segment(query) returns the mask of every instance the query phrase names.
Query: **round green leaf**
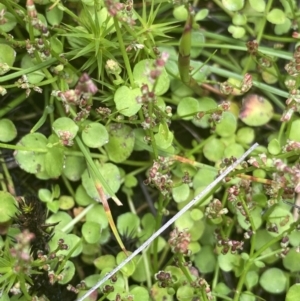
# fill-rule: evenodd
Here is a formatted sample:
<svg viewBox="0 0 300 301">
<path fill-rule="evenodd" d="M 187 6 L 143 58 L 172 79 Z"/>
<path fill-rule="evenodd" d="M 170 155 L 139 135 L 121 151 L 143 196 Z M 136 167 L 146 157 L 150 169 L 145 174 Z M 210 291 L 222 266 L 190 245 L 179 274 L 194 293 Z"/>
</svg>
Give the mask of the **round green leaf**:
<svg viewBox="0 0 300 301">
<path fill-rule="evenodd" d="M 100 124 L 101 123 L 91 122 L 93 123 L 90 123 L 83 129 L 82 134 L 82 139 L 83 141 L 88 147 L 93 148 L 98 148 L 108 143 L 109 137 L 108 133 L 104 125 Z"/>
<path fill-rule="evenodd" d="M 215 100 L 213 98 L 207 97 L 203 97 L 199 99 L 198 104 L 198 110 L 199 112 L 203 112 L 217 108 L 217 104 Z M 210 114 L 207 114 L 200 118 L 202 119 L 194 118 L 192 121 L 192 123 L 199 127 L 204 128 L 208 128 L 209 126 L 209 122 Z"/>
<path fill-rule="evenodd" d="M 75 197 L 76 203 L 80 206 L 89 206 L 87 205 L 97 202 L 91 198 L 87 193 L 83 185 L 79 185 L 76 190 Z"/>
<path fill-rule="evenodd" d="M 246 292 L 242 292 L 240 297 L 239 301 L 256 301 L 257 299 L 255 295 L 252 292 L 248 291 L 244 291 Z"/>
<path fill-rule="evenodd" d="M 280 144 L 278 140 L 274 138 L 274 139 L 271 140 L 268 145 L 268 150 L 270 154 L 274 155 L 278 155 L 281 151 L 281 149 Z"/>
<path fill-rule="evenodd" d="M 227 10 L 232 11 L 237 11 L 242 9 L 244 5 L 244 0 L 222 0 L 222 3 Z"/>
<path fill-rule="evenodd" d="M 146 59 L 140 61 L 134 66 L 133 75 L 135 82 L 140 86 L 147 84 L 149 88 L 149 91 L 151 91 L 153 87 L 153 83 L 151 82 L 150 81 L 147 75 L 145 75 L 146 70 L 153 69 L 154 69 L 153 64 L 155 61 L 151 59 Z M 154 91 L 157 96 L 162 95 L 169 89 L 170 84 L 170 80 L 165 68 L 163 68 L 161 74 L 157 80 Z"/>
<path fill-rule="evenodd" d="M 57 37 L 53 36 L 48 40 L 50 40 L 51 50 L 55 52 L 57 54 L 61 54 L 63 51 L 63 45 L 62 43 Z M 69 83 L 70 78 L 72 79 L 73 76 L 72 76 L 74 72 L 69 71 L 68 69 L 64 68 L 64 69 L 68 75 L 68 79 L 64 79 Z"/>
<path fill-rule="evenodd" d="M 242 121 L 249 126 L 261 126 L 269 122 L 273 115 L 273 108 L 271 103 L 266 99 L 258 95 L 252 94 L 250 95 L 249 95 L 245 98 L 243 100 L 242 108 L 239 116 Z"/>
<path fill-rule="evenodd" d="M 54 131 L 59 138 L 64 141 L 72 141 L 76 135 L 79 129 L 75 122 L 71 119 L 66 117 L 60 117 L 54 121 L 52 127 Z"/>
<path fill-rule="evenodd" d="M 238 158 L 242 156 L 245 150 L 244 149 L 241 145 L 237 143 L 234 143 L 229 145 L 225 148 L 223 156 L 226 158 L 229 158 L 233 156 L 233 157 Z"/>
<path fill-rule="evenodd" d="M 200 272 L 204 274 L 213 272 L 214 271 L 215 271 L 217 259 L 216 261 L 216 255 L 214 254 L 213 247 L 208 245 L 204 245 L 206 246 L 202 246 L 201 250 L 195 256 L 195 260 L 194 258 L 195 264 L 195 265 L 199 270 Z M 205 260 L 202 259 L 205 258 Z"/>
<path fill-rule="evenodd" d="M 86 163 L 84 157 L 74 156 L 65 156 L 63 172 L 64 176 L 66 176 L 67 179 L 71 181 L 76 181 L 80 180 L 82 174 L 86 168 Z"/>
<path fill-rule="evenodd" d="M 194 189 L 198 189 L 196 188 L 206 186 L 208 185 L 213 181 L 214 181 L 217 175 L 217 170 L 215 170 L 200 168 L 194 177 L 193 180 L 193 185 Z"/>
<path fill-rule="evenodd" d="M 289 289 L 286 295 L 286 297 L 285 301 L 291 301 L 300 300 L 300 285 L 299 283 L 295 283 L 297 284 L 292 285 Z"/>
<path fill-rule="evenodd" d="M 216 138 L 213 138 L 206 143 L 203 149 L 203 153 L 205 157 L 205 158 L 213 162 L 217 162 L 221 160 L 223 157 L 225 146 L 221 140 Z"/>
<path fill-rule="evenodd" d="M 275 208 L 270 214 L 268 218 L 268 222 L 271 224 L 276 224 L 278 231 L 279 232 L 273 232 L 269 231 L 269 234 L 274 237 L 276 237 L 286 230 L 288 230 L 293 222 L 293 218 L 292 214 L 288 209 L 278 206 L 275 207 Z"/>
<path fill-rule="evenodd" d="M 237 128 L 237 119 L 233 113 L 226 111 L 227 112 L 223 112 L 221 120 L 216 126 L 216 133 L 222 137 L 227 137 L 232 136 L 235 132 Z"/>
<path fill-rule="evenodd" d="M 206 224 L 203 219 L 195 220 L 193 216 L 192 211 L 190 214 L 190 218 L 194 221 L 194 225 L 193 226 L 189 231 L 191 235 L 191 240 L 194 241 L 198 241 L 202 236 L 205 230 L 206 226 Z M 201 211 L 202 216 L 201 218 L 203 217 L 203 213 Z M 197 217 L 198 218 L 200 217 L 200 213 Z"/>
<path fill-rule="evenodd" d="M 4 191 L 0 191 L 0 201 L 1 199 L 0 206 L 0 223 L 5 223 L 9 221 L 14 216 L 17 211 L 16 202 L 13 196 L 9 193 Z"/>
<path fill-rule="evenodd" d="M 0 75 L 2 75 L 8 72 L 11 69 L 8 67 L 12 67 L 15 61 L 16 54 L 15 50 L 11 47 L 9 45 L 0 43 Z M 2 64 L 7 64 L 3 66 Z"/>
<path fill-rule="evenodd" d="M 59 208 L 63 210 L 68 210 L 74 207 L 75 202 L 74 201 L 73 197 L 65 195 L 61 195 L 63 196 L 60 196 L 59 201 L 60 206 Z"/>
<path fill-rule="evenodd" d="M 262 213 L 261 215 L 262 209 L 259 207 L 254 207 L 256 208 L 250 211 L 250 212 L 255 228 L 256 229 L 260 228 L 260 227 L 262 223 Z M 241 211 L 237 211 L 238 222 L 241 227 L 246 230 L 247 230 L 251 227 L 250 223 L 245 221 L 245 216 L 244 216 L 239 212 Z"/>
<path fill-rule="evenodd" d="M 134 133 L 131 127 L 123 124 L 118 124 L 110 123 L 107 127 L 109 134 L 109 142 L 104 146 L 107 153 L 111 161 L 118 163 L 121 163 L 129 157 L 133 150 L 135 139 Z"/>
<path fill-rule="evenodd" d="M 132 260 L 129 262 L 122 268 L 121 269 L 122 274 L 126 277 L 128 277 L 132 275 L 134 273 L 135 269 L 135 260 Z M 118 265 L 122 262 L 127 258 L 127 256 L 124 252 L 120 252 L 117 254 L 116 261 L 117 265 Z"/>
<path fill-rule="evenodd" d="M 173 141 L 174 135 L 169 129 L 167 125 L 163 123 L 160 123 L 159 126 L 158 133 L 154 135 L 155 140 L 157 145 L 162 149 L 167 149 L 171 146 Z"/>
<path fill-rule="evenodd" d="M 230 252 L 228 252 L 228 253 L 224 255 L 222 254 L 218 255 L 218 262 L 221 269 L 226 272 L 232 271 L 234 268 L 238 267 L 238 266 L 240 262 L 240 256 L 237 254 L 233 254 Z"/>
<path fill-rule="evenodd" d="M 266 4 L 265 0 L 249 0 L 249 3 L 252 9 L 256 11 L 261 13 L 265 11 Z"/>
<path fill-rule="evenodd" d="M 144 259 L 143 261 L 140 254 L 135 257 L 136 258 L 136 262 L 137 262 L 135 270 L 132 276 L 131 277 L 134 281 L 141 282 L 139 283 L 147 281 L 147 276 L 145 272 L 146 268 Z"/>
<path fill-rule="evenodd" d="M 130 290 L 129 294 L 132 295 L 133 295 L 133 300 L 145 301 L 149 301 L 149 293 L 147 289 L 143 287 L 139 286 L 135 286 L 132 290 Z"/>
<path fill-rule="evenodd" d="M 241 143 L 242 144 L 249 144 L 253 143 L 253 142 L 255 138 L 255 133 L 253 128 L 247 127 L 241 127 L 237 132 L 236 137 L 236 141 Z"/>
<path fill-rule="evenodd" d="M 283 24 L 285 21 L 286 17 L 284 11 L 280 9 L 276 8 L 273 8 L 267 15 L 267 19 L 270 23 L 275 24 Z"/>
<path fill-rule="evenodd" d="M 203 48 L 198 45 L 201 44 L 203 45 L 205 41 L 205 37 L 203 33 L 201 31 L 197 30 L 191 32 L 191 44 L 190 57 L 195 59 L 196 58 L 200 55 Z"/>
<path fill-rule="evenodd" d="M 113 269 L 116 265 L 116 261 L 114 256 L 112 255 L 103 255 L 94 260 L 94 265 L 98 268 L 96 269 L 102 270 L 106 268 L 108 268 Z"/>
<path fill-rule="evenodd" d="M 258 250 L 273 239 L 274 239 L 266 229 L 258 229 L 255 235 L 256 235 L 256 240 L 255 249 Z M 275 256 L 275 253 L 274 255 L 270 255 L 270 253 L 271 253 L 279 248 L 280 248 L 279 244 L 273 244 L 273 245 L 265 250 L 262 254 L 262 255 L 266 255 L 264 259 L 263 257 L 263 262 L 270 264 L 278 260 L 278 257 Z"/>
<path fill-rule="evenodd" d="M 127 235 L 136 233 L 137 230 L 140 225 L 140 220 L 138 216 L 130 212 L 128 212 L 118 216 L 117 221 L 117 228 L 120 234 L 123 235 Z"/>
<path fill-rule="evenodd" d="M 300 253 L 295 249 L 297 248 L 292 248 L 294 249 L 289 250 L 288 254 L 283 258 L 283 264 L 286 269 L 293 273 L 295 272 L 299 272 L 300 270 Z"/>
<path fill-rule="evenodd" d="M 69 283 L 72 279 L 75 273 L 75 266 L 73 262 L 68 260 L 64 265 L 64 268 L 62 272 L 63 276 L 63 279 L 59 281 L 58 282 L 63 285 Z"/>
<path fill-rule="evenodd" d="M 53 198 L 52 194 L 50 190 L 41 188 L 40 190 L 39 188 L 38 195 L 39 199 L 43 202 L 48 203 L 46 202 L 50 202 L 54 199 Z"/>
<path fill-rule="evenodd" d="M 125 116 L 130 117 L 134 115 L 140 110 L 141 106 L 141 104 L 137 102 L 137 97 L 141 95 L 141 92 L 139 88 L 134 89 L 130 89 L 126 86 L 120 86 L 116 91 L 114 95 L 114 101 L 116 105 L 117 111 L 118 109 L 119 113 Z"/>
<path fill-rule="evenodd" d="M 59 250 L 56 255 L 65 255 L 65 256 L 70 254 L 71 257 L 75 257 L 81 254 L 83 247 L 81 242 L 81 238 L 74 234 L 65 234 L 67 233 L 60 231 L 62 230 L 55 229 L 54 234 L 54 235 L 49 243 L 49 248 L 51 252 L 55 251 L 56 250 L 58 245 L 58 240 L 63 239 L 65 244 L 68 246 L 68 250 Z M 73 250 L 72 254 L 69 253 Z M 75 248 L 75 250 L 72 249 Z"/>
<path fill-rule="evenodd" d="M 296 247 L 300 245 L 300 232 L 296 230 L 297 231 L 291 231 L 293 232 L 288 235 L 290 241 L 289 241 L 291 246 L 292 246 Z"/>
<path fill-rule="evenodd" d="M 184 286 L 180 286 L 177 291 L 176 296 L 177 296 L 177 300 L 182 301 L 189 301 L 193 299 L 194 293 L 194 288 L 186 285 Z"/>
<path fill-rule="evenodd" d="M 221 295 L 228 295 L 231 291 L 231 290 L 225 283 L 221 282 L 219 282 L 216 286 L 213 292 Z"/>
<path fill-rule="evenodd" d="M 101 233 L 101 228 L 99 224 L 94 222 L 85 222 L 82 227 L 81 231 L 85 241 L 91 244 L 97 243 L 100 239 Z"/>
<path fill-rule="evenodd" d="M 273 66 L 266 68 L 262 71 L 261 76 L 262 74 L 262 79 L 268 84 L 275 84 L 278 80 L 277 69 L 273 64 Z"/>
<path fill-rule="evenodd" d="M 97 223 L 101 225 L 101 229 L 104 229 L 108 227 L 108 220 L 104 210 L 103 206 L 99 204 L 96 204 L 86 215 L 86 220 L 88 221 Z"/>
<path fill-rule="evenodd" d="M 115 193 L 119 190 L 121 183 L 121 177 L 120 172 L 117 166 L 111 163 L 100 164 L 97 160 L 95 163 L 100 173 L 103 177 L 105 180 L 107 185 L 109 186 L 113 193 Z M 95 182 L 91 176 L 91 171 L 86 169 L 82 175 L 82 183 L 85 189 L 89 196 L 95 200 L 99 200 L 99 194 L 95 186 Z M 105 189 L 104 190 L 104 191 L 107 197 L 111 197 Z"/>
<path fill-rule="evenodd" d="M 300 119 L 298 119 L 294 120 L 291 124 L 291 125 L 289 133 L 289 138 L 290 140 L 300 142 L 300 133 L 299 129 L 300 125 Z"/>
<path fill-rule="evenodd" d="M 48 151 L 45 155 L 44 163 L 45 169 L 45 171 L 50 178 L 56 178 L 60 176 L 62 172 L 63 168 L 64 160 L 64 150 L 62 146 L 59 142 L 59 140 L 55 135 L 51 135 L 48 139 Z"/>
<path fill-rule="evenodd" d="M 183 183 L 183 184 L 180 185 L 173 188 L 172 189 L 172 195 L 175 201 L 176 202 L 178 203 L 186 201 L 190 193 L 190 189 L 188 184 Z"/>
<path fill-rule="evenodd" d="M 137 186 L 138 182 L 137 178 L 133 175 L 131 174 L 127 174 L 124 179 L 124 185 L 128 188 L 132 188 Z"/>
<path fill-rule="evenodd" d="M 15 126 L 11 120 L 4 118 L 5 119 L 0 119 L 0 141 L 4 142 L 8 142 L 13 140 L 17 135 L 17 130 Z"/>
<path fill-rule="evenodd" d="M 34 174 L 40 171 L 44 171 L 44 165 L 45 153 L 35 152 L 31 149 L 37 148 L 35 149 L 43 149 L 47 150 L 46 146 L 48 141 L 46 137 L 39 133 L 33 133 L 25 136 L 19 141 L 17 145 L 19 145 L 30 148 L 30 151 L 22 151 L 18 150 L 14 152 L 14 154 L 16 161 L 22 169 L 29 173 Z"/>
<path fill-rule="evenodd" d="M 184 120 L 192 120 L 197 113 L 200 109 L 198 100 L 192 97 L 184 97 L 180 102 L 177 107 L 177 114 Z M 186 115 L 190 115 L 191 116 L 186 116 Z"/>
<path fill-rule="evenodd" d="M 176 226 L 179 230 L 190 229 L 194 226 L 194 222 L 191 218 L 190 216 L 190 212 L 188 211 L 184 213 L 174 222 L 175 228 Z"/>
<path fill-rule="evenodd" d="M 250 271 L 248 272 L 247 273 L 245 279 L 245 283 L 248 289 L 251 290 L 251 288 L 252 288 L 257 285 L 259 278 L 259 276 L 257 272 L 255 271 Z"/>
<path fill-rule="evenodd" d="M 175 7 L 173 11 L 173 15 L 176 20 L 179 21 L 186 21 L 188 16 L 188 14 L 187 10 L 184 5 L 180 5 L 180 6 Z"/>
<path fill-rule="evenodd" d="M 270 293 L 277 294 L 283 293 L 286 290 L 287 278 L 283 271 L 277 268 L 271 268 L 265 271 L 264 271 L 259 280 L 260 284 L 263 288 L 265 290 Z"/>
<path fill-rule="evenodd" d="M 237 26 L 242 26 L 247 24 L 247 16 L 244 14 L 242 14 L 238 12 L 236 13 L 235 13 L 232 19 L 232 23 Z"/>
<path fill-rule="evenodd" d="M 278 35 L 282 35 L 288 33 L 289 31 L 292 27 L 292 21 L 290 19 L 286 18 L 283 24 L 276 24 L 274 30 L 275 34 Z"/>
<path fill-rule="evenodd" d="M 55 26 L 60 25 L 61 22 L 63 18 L 63 11 L 58 8 L 61 6 L 57 5 L 55 6 L 50 9 L 48 8 L 53 5 L 51 3 L 51 5 L 46 7 L 45 12 L 46 17 L 50 25 Z"/>
<path fill-rule="evenodd" d="M 32 84 L 37 84 L 41 82 L 44 79 L 45 75 L 41 70 L 37 70 L 28 74 L 27 75 L 28 82 Z M 22 69 L 26 69 L 34 66 L 38 64 L 35 58 L 31 58 L 29 54 L 25 54 L 22 59 L 21 62 L 21 67 Z"/>
<path fill-rule="evenodd" d="M 194 21 L 199 21 L 203 20 L 208 16 L 209 12 L 209 10 L 205 8 L 206 9 L 200 9 L 196 14 L 194 19 L 196 20 Z"/>
<path fill-rule="evenodd" d="M 232 37 L 236 39 L 240 39 L 243 38 L 246 32 L 245 28 L 240 26 L 238 26 L 230 25 L 228 28 L 228 32 L 232 34 Z"/>
<path fill-rule="evenodd" d="M 46 222 L 51 224 L 52 223 L 58 223 L 55 227 L 55 232 L 56 230 L 60 230 L 62 229 L 66 226 L 72 221 L 72 218 L 68 213 L 60 211 L 52 215 L 48 218 Z M 73 226 L 68 229 L 68 233 L 73 230 Z"/>
<path fill-rule="evenodd" d="M 12 30 L 16 25 L 17 23 L 16 19 L 14 15 L 8 11 L 7 12 L 6 6 L 5 6 L 2 4 L 0 4 L 0 11 L 4 10 L 4 15 L 1 20 L 5 22 L 1 22 L 0 26 L 0 30 L 1 30 L 4 32 L 8 32 Z"/>
</svg>

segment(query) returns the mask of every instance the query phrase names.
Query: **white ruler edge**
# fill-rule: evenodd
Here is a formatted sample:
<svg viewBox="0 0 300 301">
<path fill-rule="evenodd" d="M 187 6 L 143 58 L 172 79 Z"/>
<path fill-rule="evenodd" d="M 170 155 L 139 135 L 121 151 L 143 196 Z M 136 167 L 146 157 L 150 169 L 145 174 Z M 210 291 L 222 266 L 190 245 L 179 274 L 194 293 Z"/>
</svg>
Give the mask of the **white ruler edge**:
<svg viewBox="0 0 300 301">
<path fill-rule="evenodd" d="M 234 170 L 236 166 L 240 164 L 254 149 L 258 147 L 258 143 L 256 143 L 248 149 L 239 159 L 230 166 L 216 179 L 211 183 L 201 192 L 185 206 L 167 222 L 159 229 L 146 241 L 120 264 L 110 272 L 102 279 L 82 296 L 74 301 L 82 301 L 98 288 L 111 277 L 123 267 L 138 254 L 144 250 L 147 247 L 163 232 L 172 224 L 184 213 L 188 210 L 198 201 L 202 198 L 208 193 L 232 171 Z"/>
</svg>

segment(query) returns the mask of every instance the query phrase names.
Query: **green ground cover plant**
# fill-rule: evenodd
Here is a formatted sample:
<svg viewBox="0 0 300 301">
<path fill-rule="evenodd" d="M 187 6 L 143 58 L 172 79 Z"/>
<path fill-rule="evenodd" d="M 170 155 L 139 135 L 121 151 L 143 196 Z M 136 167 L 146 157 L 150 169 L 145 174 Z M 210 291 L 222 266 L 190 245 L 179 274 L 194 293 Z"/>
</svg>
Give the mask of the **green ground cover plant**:
<svg viewBox="0 0 300 301">
<path fill-rule="evenodd" d="M 0 143 L 1 153 L 0 184 L 0 300 L 68 300 L 163 301 L 230 300 L 234 301 L 275 300 L 300 300 L 298 278 L 300 267 L 300 222 L 298 216 L 300 201 L 299 66 L 299 9 L 295 0 L 134 1 L 94 0 L 2 0 L 0 4 Z M 163 232 L 145 249 L 102 284 L 98 285 L 102 279 L 196 197 L 254 144 L 259 144 L 253 152 Z"/>
</svg>

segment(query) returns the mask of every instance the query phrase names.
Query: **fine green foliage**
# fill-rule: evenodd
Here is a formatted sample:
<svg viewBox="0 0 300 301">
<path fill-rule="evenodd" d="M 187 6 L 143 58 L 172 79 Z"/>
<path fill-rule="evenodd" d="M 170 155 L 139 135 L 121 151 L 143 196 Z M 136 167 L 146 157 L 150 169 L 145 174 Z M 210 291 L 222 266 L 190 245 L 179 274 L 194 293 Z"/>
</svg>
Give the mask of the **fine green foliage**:
<svg viewBox="0 0 300 301">
<path fill-rule="evenodd" d="M 300 221 L 298 217 L 300 188 L 299 79 L 300 35 L 296 31 L 300 26 L 296 1 L 248 0 L 183 1 L 51 0 L 2 0 L 0 4 L 0 200 L 0 300 L 75 300 L 82 296 L 203 190 L 255 142 L 261 145 L 216 187 L 174 222 L 173 229 L 161 235 L 146 249 L 84 300 L 138 301 L 183 300 L 265 300 L 274 299 L 299 300 L 300 292 L 296 277 L 300 270 Z"/>
</svg>

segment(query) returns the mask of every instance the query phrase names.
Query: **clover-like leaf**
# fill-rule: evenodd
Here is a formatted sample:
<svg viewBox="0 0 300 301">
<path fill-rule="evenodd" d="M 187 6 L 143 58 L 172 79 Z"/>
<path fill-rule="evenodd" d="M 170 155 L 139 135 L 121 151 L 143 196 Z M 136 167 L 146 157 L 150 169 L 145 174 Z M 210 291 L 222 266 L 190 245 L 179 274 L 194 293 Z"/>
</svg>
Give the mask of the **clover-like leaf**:
<svg viewBox="0 0 300 301">
<path fill-rule="evenodd" d="M 53 26 L 59 26 L 63 18 L 63 10 L 59 9 L 59 6 L 55 6 L 50 9 L 48 8 L 51 6 L 48 6 L 45 10 L 45 14 L 48 22 Z"/>
<path fill-rule="evenodd" d="M 152 66 L 155 60 L 150 59 L 146 59 L 138 62 L 134 67 L 133 74 L 135 82 L 140 86 L 147 84 L 149 88 L 149 91 L 151 91 L 154 85 L 146 74 L 148 69 L 155 68 Z M 170 81 L 169 76 L 166 71 L 165 68 L 163 68 L 160 75 L 157 80 L 154 91 L 157 96 L 162 95 L 168 90 L 170 85 Z"/>
<path fill-rule="evenodd" d="M 199 110 L 200 112 L 200 108 L 198 100 L 192 97 L 186 97 L 182 99 L 181 100 L 177 107 L 177 112 L 179 116 L 182 116 L 182 119 L 187 120 L 192 120 L 194 116 Z M 191 116 L 186 116 L 186 115 L 190 115 Z"/>
<path fill-rule="evenodd" d="M 75 156 L 66 156 L 64 162 L 63 174 L 65 175 L 68 180 L 73 181 L 78 181 L 81 177 L 82 174 L 86 168 L 86 163 L 84 158 L 83 157 Z"/>
<path fill-rule="evenodd" d="M 41 70 L 37 70 L 28 74 L 27 75 L 28 82 L 32 84 L 36 84 L 40 82 L 44 79 L 45 75 Z M 22 69 L 26 69 L 34 66 L 38 64 L 35 58 L 31 58 L 29 54 L 25 54 L 22 59 L 21 62 L 21 67 Z"/>
<path fill-rule="evenodd" d="M 109 141 L 104 147 L 111 161 L 118 163 L 122 162 L 129 157 L 133 150 L 135 138 L 133 129 L 126 125 L 122 124 L 110 123 L 107 127 L 109 134 Z"/>
<path fill-rule="evenodd" d="M 93 244 L 99 242 L 101 235 L 101 229 L 100 224 L 93 222 L 85 222 L 82 227 L 81 231 L 84 239 L 85 239 L 85 241 L 91 244 Z"/>
<path fill-rule="evenodd" d="M 54 131 L 56 134 L 65 145 L 70 145 L 77 134 L 79 128 L 73 120 L 69 118 L 65 117 L 60 117 L 53 122 L 52 127 Z"/>
<path fill-rule="evenodd" d="M 3 20 L 0 25 L 0 30 L 2 30 L 4 32 L 8 32 L 10 31 L 16 26 L 17 22 L 15 16 L 7 10 L 6 6 L 0 3 L 0 11 L 4 12 L 3 19 L 1 20 Z"/>
<path fill-rule="evenodd" d="M 270 293 L 277 294 L 283 293 L 286 289 L 287 280 L 287 276 L 285 274 L 281 269 L 277 268 L 270 268 L 265 271 L 262 274 L 260 278 L 259 282 L 263 289 Z"/>
<path fill-rule="evenodd" d="M 216 256 L 213 251 L 213 250 L 212 246 L 206 245 L 201 248 L 200 252 L 197 253 L 195 257 L 195 265 L 199 270 L 200 272 L 204 274 L 213 272 L 215 269 L 217 261 Z M 202 259 L 205 258 L 205 260 Z"/>
<path fill-rule="evenodd" d="M 273 107 L 271 103 L 266 99 L 258 95 L 254 94 L 250 94 L 245 98 L 243 100 L 242 108 L 239 116 L 242 121 L 249 126 L 260 126 L 265 124 L 269 122 L 273 115 Z"/>
<path fill-rule="evenodd" d="M 290 140 L 300 142 L 300 133 L 299 129 L 300 125 L 300 121 L 299 119 L 295 119 L 297 120 L 294 120 L 291 124 L 289 132 L 289 136 L 288 136 Z"/>
<path fill-rule="evenodd" d="M 285 21 L 286 17 L 284 11 L 280 9 L 276 8 L 273 8 L 267 15 L 267 19 L 270 23 L 275 24 L 283 24 Z"/>
<path fill-rule="evenodd" d="M 300 298 L 300 284 L 298 283 L 297 283 L 293 285 L 288 289 L 288 291 L 286 295 L 285 301 L 290 301 L 299 300 Z"/>
<path fill-rule="evenodd" d="M 298 272 L 300 271 L 300 253 L 295 249 L 297 248 L 292 248 L 294 249 L 289 250 L 288 254 L 283 258 L 283 264 L 286 269 L 293 273 Z"/>
<path fill-rule="evenodd" d="M 108 143 L 109 139 L 109 135 L 105 126 L 99 123 L 95 122 L 91 122 L 86 125 L 82 132 L 82 139 L 83 141 L 88 147 L 93 148 L 97 148 L 101 147 L 107 143 Z"/>
<path fill-rule="evenodd" d="M 154 135 L 155 140 L 157 145 L 162 149 L 166 149 L 170 147 L 171 146 L 173 141 L 174 135 L 169 129 L 167 125 L 164 123 L 160 123 L 158 133 Z"/>
<path fill-rule="evenodd" d="M 265 0 L 249 0 L 249 3 L 252 9 L 256 11 L 261 13 L 265 11 L 266 4 Z"/>
<path fill-rule="evenodd" d="M 15 61 L 16 54 L 15 50 L 11 47 L 9 45 L 0 43 L 0 75 L 2 75 L 8 72 L 13 65 Z"/>
<path fill-rule="evenodd" d="M 222 3 L 227 10 L 232 11 L 237 11 L 242 9 L 244 5 L 244 0 L 222 0 Z"/>
<path fill-rule="evenodd" d="M 101 173 L 107 184 L 109 186 L 113 193 L 115 193 L 119 190 L 121 183 L 121 177 L 119 169 L 115 164 L 109 163 L 102 164 L 97 161 L 96 160 L 95 164 L 99 171 Z M 82 175 L 82 183 L 87 193 L 91 198 L 95 200 L 99 200 L 100 197 L 98 192 L 95 186 L 95 182 L 92 176 L 91 175 L 92 171 L 87 169 L 86 169 Z M 111 197 L 105 189 L 104 190 L 107 198 Z"/>
<path fill-rule="evenodd" d="M 15 159 L 19 166 L 27 172 L 32 174 L 36 174 L 36 173 L 44 170 L 45 166 L 44 167 L 45 159 L 45 154 L 47 151 L 46 147 L 48 142 L 46 137 L 39 133 L 33 133 L 25 136 L 16 144 L 26 147 L 28 147 L 29 151 L 22 150 L 18 150 L 14 152 Z M 46 152 L 35 152 L 34 149 L 44 149 Z"/>
<path fill-rule="evenodd" d="M 64 265 L 63 274 L 63 279 L 58 282 L 63 285 L 69 283 L 72 279 L 75 273 L 75 266 L 73 262 L 68 260 Z"/>
<path fill-rule="evenodd" d="M 13 122 L 9 119 L 3 118 L 4 119 L 0 119 L 0 141 L 4 142 L 8 142 L 13 140 L 17 135 L 17 130 Z"/>
<path fill-rule="evenodd" d="M 117 111 L 118 109 L 119 113 L 125 116 L 130 117 L 134 115 L 140 110 L 141 106 L 141 104 L 137 102 L 137 97 L 141 95 L 141 90 L 138 88 L 134 89 L 130 89 L 126 86 L 120 86 L 116 91 L 114 95 L 114 101 L 116 105 Z"/>
<path fill-rule="evenodd" d="M 227 137 L 232 136 L 235 132 L 237 128 L 237 119 L 233 113 L 226 111 L 227 112 L 223 112 L 221 120 L 216 126 L 216 133 L 222 137 Z"/>
<path fill-rule="evenodd" d="M 4 223 L 9 221 L 15 214 L 17 210 L 16 203 L 16 202 L 13 196 L 9 193 L 4 191 L 0 191 L 0 200 L 1 198 L 0 207 L 0 223 Z"/>
</svg>

